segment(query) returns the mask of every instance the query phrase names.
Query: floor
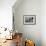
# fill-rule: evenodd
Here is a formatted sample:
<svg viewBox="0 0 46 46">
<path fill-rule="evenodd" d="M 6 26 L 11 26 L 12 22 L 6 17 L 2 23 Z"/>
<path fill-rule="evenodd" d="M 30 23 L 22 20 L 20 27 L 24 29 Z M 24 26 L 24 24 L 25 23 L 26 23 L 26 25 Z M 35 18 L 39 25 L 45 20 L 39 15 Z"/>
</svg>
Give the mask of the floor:
<svg viewBox="0 0 46 46">
<path fill-rule="evenodd" d="M 7 41 L 1 44 L 3 45 L 0 45 L 1 46 L 16 46 L 15 41 L 15 39 L 11 40 L 5 40 Z"/>
</svg>

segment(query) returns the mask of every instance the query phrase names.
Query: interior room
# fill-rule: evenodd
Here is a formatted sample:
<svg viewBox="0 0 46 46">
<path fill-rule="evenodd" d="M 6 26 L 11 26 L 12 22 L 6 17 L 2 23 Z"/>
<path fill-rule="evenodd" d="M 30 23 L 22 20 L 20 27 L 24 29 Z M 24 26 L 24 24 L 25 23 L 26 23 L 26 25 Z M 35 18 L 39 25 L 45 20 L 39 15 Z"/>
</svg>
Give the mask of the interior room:
<svg viewBox="0 0 46 46">
<path fill-rule="evenodd" d="M 46 46 L 46 0 L 0 0 L 0 46 Z"/>
</svg>

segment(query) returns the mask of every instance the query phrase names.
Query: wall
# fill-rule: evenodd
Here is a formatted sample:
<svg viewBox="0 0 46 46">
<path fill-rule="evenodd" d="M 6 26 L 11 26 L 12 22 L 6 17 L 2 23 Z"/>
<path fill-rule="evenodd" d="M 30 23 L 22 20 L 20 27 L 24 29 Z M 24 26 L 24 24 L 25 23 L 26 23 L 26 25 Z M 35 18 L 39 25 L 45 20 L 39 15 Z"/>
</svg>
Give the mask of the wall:
<svg viewBox="0 0 46 46">
<path fill-rule="evenodd" d="M 17 1 L 15 0 L 0 0 L 0 27 L 6 27 L 10 29 L 12 29 L 12 8 L 13 4 Z"/>
<path fill-rule="evenodd" d="M 14 21 L 15 19 L 14 25 L 15 23 L 15 30 L 18 30 L 18 32 L 22 32 L 23 34 L 23 36 L 26 40 L 26 38 L 31 39 L 35 41 L 36 46 L 41 46 L 41 0 L 24 0 L 20 3 L 21 2 L 17 3 L 16 2 L 17 6 L 15 4 L 13 7 Z M 25 15 L 36 15 L 36 25 L 24 25 L 23 22 L 23 16 Z M 22 0 L 20 0 L 20 1 L 21 1 Z"/>
<path fill-rule="evenodd" d="M 42 0 L 41 3 L 42 4 L 41 7 L 41 14 L 42 12 L 41 17 L 41 36 L 42 40 L 41 38 L 42 42 L 42 46 L 46 46 L 46 0 Z"/>
</svg>

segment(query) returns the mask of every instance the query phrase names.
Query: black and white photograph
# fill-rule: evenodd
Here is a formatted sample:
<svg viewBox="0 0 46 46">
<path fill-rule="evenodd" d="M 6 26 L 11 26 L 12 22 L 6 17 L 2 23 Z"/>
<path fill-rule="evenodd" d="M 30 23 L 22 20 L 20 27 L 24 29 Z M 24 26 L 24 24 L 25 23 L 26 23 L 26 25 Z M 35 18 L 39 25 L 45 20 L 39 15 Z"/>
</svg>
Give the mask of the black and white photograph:
<svg viewBox="0 0 46 46">
<path fill-rule="evenodd" d="M 23 23 L 26 25 L 35 25 L 36 23 L 36 15 L 24 15 L 23 19 Z"/>
</svg>

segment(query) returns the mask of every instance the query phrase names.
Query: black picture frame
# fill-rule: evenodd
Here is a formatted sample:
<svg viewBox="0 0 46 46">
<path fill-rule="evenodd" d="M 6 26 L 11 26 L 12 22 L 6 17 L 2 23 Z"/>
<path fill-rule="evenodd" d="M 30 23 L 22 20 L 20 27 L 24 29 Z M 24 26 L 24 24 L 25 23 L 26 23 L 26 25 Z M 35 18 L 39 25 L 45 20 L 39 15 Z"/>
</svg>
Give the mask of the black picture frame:
<svg viewBox="0 0 46 46">
<path fill-rule="evenodd" d="M 36 15 L 24 15 L 23 18 L 23 24 L 26 25 L 35 25 L 36 23 Z"/>
</svg>

